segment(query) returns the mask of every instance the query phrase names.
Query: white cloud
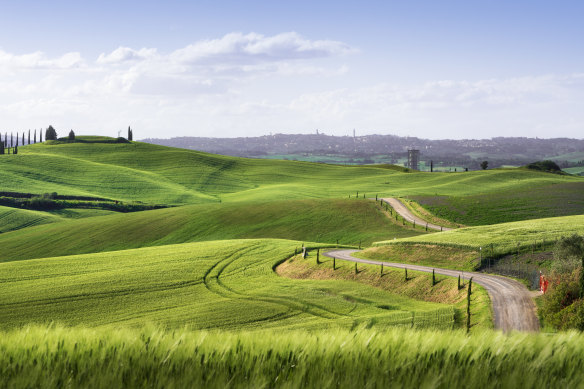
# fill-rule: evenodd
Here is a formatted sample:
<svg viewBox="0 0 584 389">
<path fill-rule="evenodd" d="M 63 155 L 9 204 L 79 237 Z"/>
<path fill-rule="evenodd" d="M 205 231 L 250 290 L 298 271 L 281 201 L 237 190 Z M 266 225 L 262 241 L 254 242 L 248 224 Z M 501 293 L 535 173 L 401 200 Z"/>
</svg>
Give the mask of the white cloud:
<svg viewBox="0 0 584 389">
<path fill-rule="evenodd" d="M 247 63 L 266 62 L 299 59 L 307 59 L 322 58 L 348 54 L 357 51 L 343 42 L 328 40 L 321 40 L 311 41 L 294 32 L 288 32 L 267 37 L 261 34 L 251 33 L 245 35 L 241 33 L 230 33 L 219 39 L 201 41 L 175 51 L 170 56 L 173 61 L 188 64 Z"/>
<path fill-rule="evenodd" d="M 148 59 L 156 57 L 158 51 L 154 48 L 143 48 L 139 50 L 135 50 L 131 48 L 125 47 L 119 47 L 112 52 L 108 54 L 104 53 L 100 54 L 96 62 L 99 64 L 114 64 Z"/>
<path fill-rule="evenodd" d="M 70 52 L 56 58 L 47 58 L 46 54 L 39 51 L 27 54 L 17 55 L 0 50 L 0 69 L 8 69 L 12 70 L 17 69 L 68 69 L 77 68 L 85 66 L 85 62 L 79 52 Z"/>
</svg>

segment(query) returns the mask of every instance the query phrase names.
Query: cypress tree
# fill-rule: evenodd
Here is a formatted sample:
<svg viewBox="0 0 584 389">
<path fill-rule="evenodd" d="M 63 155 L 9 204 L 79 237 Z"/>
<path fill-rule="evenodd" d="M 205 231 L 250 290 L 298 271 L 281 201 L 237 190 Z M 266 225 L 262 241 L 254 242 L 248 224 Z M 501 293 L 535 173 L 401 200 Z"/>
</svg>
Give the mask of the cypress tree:
<svg viewBox="0 0 584 389">
<path fill-rule="evenodd" d="M 25 134 L 23 130 L 22 137 L 22 146 L 26 145 L 25 144 Z"/>
<path fill-rule="evenodd" d="M 68 136 L 68 141 L 70 142 L 75 141 L 75 134 L 73 130 L 71 129 Z"/>
<path fill-rule="evenodd" d="M 15 146 L 13 152 L 13 154 L 16 154 L 14 155 L 18 154 L 18 146 Z"/>
<path fill-rule="evenodd" d="M 12 148 L 14 144 L 13 141 L 13 134 L 11 131 L 10 145 Z"/>
<path fill-rule="evenodd" d="M 432 275 L 432 286 L 434 286 L 436 284 L 435 271 L 433 268 Z"/>
<path fill-rule="evenodd" d="M 57 133 L 55 129 L 54 129 L 51 124 L 47 129 L 45 133 L 45 140 L 57 140 Z"/>
<path fill-rule="evenodd" d="M 40 138 L 39 142 L 42 143 L 43 142 L 42 137 L 42 132 L 43 131 L 39 130 L 39 138 Z"/>
<path fill-rule="evenodd" d="M 1 140 L 0 143 L 0 155 L 4 155 L 5 151 L 4 148 L 4 144 Z"/>
<path fill-rule="evenodd" d="M 29 128 L 28 133 L 28 145 L 32 144 L 31 143 L 31 132 Z"/>
<path fill-rule="evenodd" d="M 461 286 L 461 277 L 459 273 L 458 280 L 458 290 L 460 290 Z"/>
<path fill-rule="evenodd" d="M 129 125 L 128 130 L 128 140 L 131 141 L 133 140 L 133 133 Z"/>
</svg>

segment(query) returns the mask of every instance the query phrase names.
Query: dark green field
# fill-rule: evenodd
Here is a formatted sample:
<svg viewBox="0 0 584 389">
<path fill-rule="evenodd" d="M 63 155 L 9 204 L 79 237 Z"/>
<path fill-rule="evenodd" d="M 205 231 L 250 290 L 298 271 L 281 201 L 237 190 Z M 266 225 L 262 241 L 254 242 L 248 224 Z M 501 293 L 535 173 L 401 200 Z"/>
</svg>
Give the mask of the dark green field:
<svg viewBox="0 0 584 389">
<path fill-rule="evenodd" d="M 503 190 L 496 192 L 463 196 L 411 196 L 415 200 L 428 210 L 439 217 L 463 224 L 474 226 L 532 219 L 584 214 L 584 181 L 580 182 L 560 183 L 507 190 Z"/>
</svg>

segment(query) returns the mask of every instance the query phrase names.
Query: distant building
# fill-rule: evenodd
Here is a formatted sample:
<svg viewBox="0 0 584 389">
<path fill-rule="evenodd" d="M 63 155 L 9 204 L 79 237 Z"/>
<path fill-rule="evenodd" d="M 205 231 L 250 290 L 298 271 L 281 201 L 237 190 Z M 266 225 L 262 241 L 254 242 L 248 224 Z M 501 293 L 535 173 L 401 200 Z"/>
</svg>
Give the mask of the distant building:
<svg viewBox="0 0 584 389">
<path fill-rule="evenodd" d="M 408 156 L 407 167 L 414 170 L 419 170 L 419 159 L 420 151 L 416 149 L 411 149 L 409 150 L 408 151 Z"/>
</svg>

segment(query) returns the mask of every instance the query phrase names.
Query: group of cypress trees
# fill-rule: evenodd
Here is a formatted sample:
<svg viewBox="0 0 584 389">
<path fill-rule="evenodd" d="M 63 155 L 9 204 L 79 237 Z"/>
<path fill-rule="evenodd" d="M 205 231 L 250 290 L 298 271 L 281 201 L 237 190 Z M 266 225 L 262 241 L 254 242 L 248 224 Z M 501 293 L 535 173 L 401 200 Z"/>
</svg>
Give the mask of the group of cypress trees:
<svg viewBox="0 0 584 389">
<path fill-rule="evenodd" d="M 31 140 L 31 130 L 28 130 L 28 136 L 26 136 L 26 132 L 23 132 L 20 137 L 17 132 L 15 138 L 12 132 L 9 139 L 7 131 L 4 135 L 4 141 L 0 134 L 0 154 L 18 154 L 18 146 L 35 143 L 37 143 L 37 130 L 35 129 L 33 134 L 32 143 Z M 43 132 L 39 131 L 40 142 L 42 142 L 42 133 Z"/>
<path fill-rule="evenodd" d="M 28 130 L 28 137 L 23 131 L 21 138 L 17 132 L 15 138 L 12 132 L 9 139 L 7 131 L 5 132 L 3 141 L 0 133 L 0 155 L 7 154 L 17 154 L 19 145 L 34 144 L 43 142 L 43 135 L 42 130 L 39 130 L 39 142 L 37 142 L 37 130 L 35 129 L 33 134 L 32 143 L 31 140 L 31 130 Z M 56 130 L 50 125 L 45 131 L 45 140 L 57 140 L 58 138 Z M 75 134 L 73 130 L 70 130 L 68 137 L 68 141 L 75 141 Z M 128 140 L 133 141 L 133 130 L 128 126 Z M 21 143 L 19 144 L 19 139 L 21 139 Z"/>
</svg>

